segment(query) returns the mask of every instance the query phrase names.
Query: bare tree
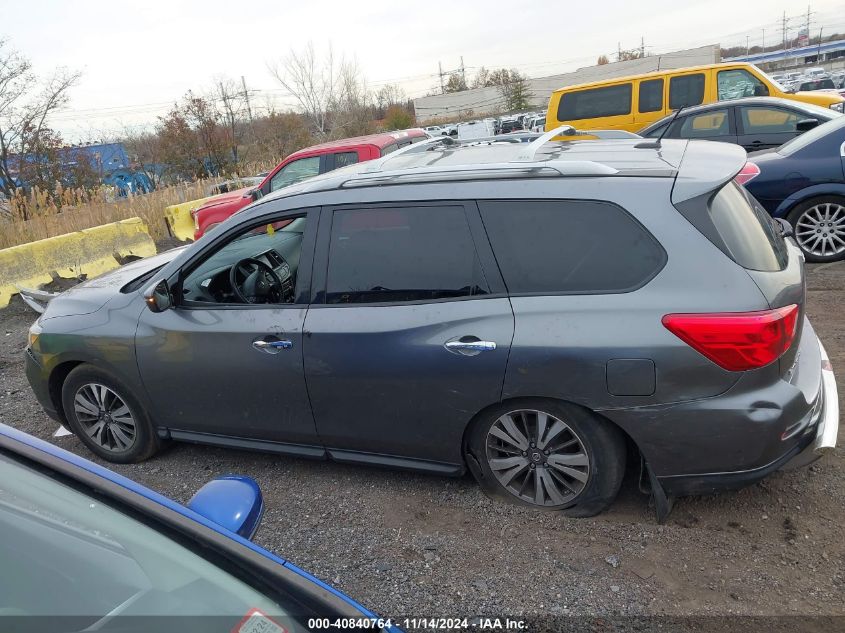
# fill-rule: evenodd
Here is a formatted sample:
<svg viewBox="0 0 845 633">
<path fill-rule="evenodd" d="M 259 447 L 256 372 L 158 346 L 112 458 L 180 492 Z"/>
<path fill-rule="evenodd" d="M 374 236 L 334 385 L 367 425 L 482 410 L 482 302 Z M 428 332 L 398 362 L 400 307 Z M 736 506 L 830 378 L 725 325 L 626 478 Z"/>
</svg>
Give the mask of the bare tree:
<svg viewBox="0 0 845 633">
<path fill-rule="evenodd" d="M 239 128 L 246 110 L 245 94 L 232 79 L 222 79 L 217 82 L 214 101 L 217 105 L 222 122 L 226 126 L 231 144 L 231 151 L 234 162 L 237 164 L 239 160 L 238 152 Z"/>
<path fill-rule="evenodd" d="M 138 170 L 145 174 L 155 188 L 161 184 L 163 158 L 162 153 L 162 140 L 158 134 L 147 129 L 130 128 L 124 127 L 121 138 L 129 153 L 133 168 Z"/>
<path fill-rule="evenodd" d="M 313 43 L 309 43 L 301 52 L 292 51 L 280 62 L 268 69 L 283 88 L 293 97 L 312 124 L 318 136 L 329 137 L 337 128 L 350 128 L 361 123 L 359 119 L 361 111 L 365 108 L 367 99 L 366 89 L 357 64 L 342 57 L 338 61 L 330 45 L 326 58 L 321 61 L 314 48 Z"/>
<path fill-rule="evenodd" d="M 52 75 L 40 81 L 32 72 L 30 61 L 15 50 L 9 49 L 5 40 L 0 40 L 0 191 L 10 197 L 15 187 L 14 173 L 20 170 L 23 158 L 43 145 L 42 135 L 48 130 L 46 125 L 49 115 L 67 103 L 69 89 L 77 83 L 81 75 L 62 68 L 56 69 Z"/>
<path fill-rule="evenodd" d="M 386 84 L 376 92 L 374 96 L 375 106 L 380 110 L 385 110 L 393 105 L 405 105 L 408 99 L 404 90 L 398 84 Z"/>
</svg>

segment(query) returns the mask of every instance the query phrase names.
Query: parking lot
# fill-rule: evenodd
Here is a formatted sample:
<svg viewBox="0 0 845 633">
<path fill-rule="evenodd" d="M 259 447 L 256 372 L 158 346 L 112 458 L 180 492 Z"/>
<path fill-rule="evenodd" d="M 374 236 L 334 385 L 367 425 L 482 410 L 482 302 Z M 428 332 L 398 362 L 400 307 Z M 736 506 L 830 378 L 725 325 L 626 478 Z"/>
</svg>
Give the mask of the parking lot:
<svg viewBox="0 0 845 633">
<path fill-rule="evenodd" d="M 636 472 L 630 471 L 619 499 L 610 511 L 594 519 L 569 519 L 488 500 L 470 477 L 451 479 L 178 443 L 144 464 L 109 467 L 183 503 L 212 477 L 231 472 L 251 475 L 260 482 L 268 507 L 256 542 L 301 566 L 389 616 L 466 616 L 490 614 L 653 615 L 822 615 L 845 614 L 845 546 L 839 533 L 845 518 L 845 456 L 837 452 L 805 471 L 779 473 L 745 490 L 713 497 L 680 499 L 665 525 L 658 525 L 646 497 L 637 490 Z M 57 425 L 42 413 L 25 380 L 22 355 L 28 327 L 36 316 L 17 298 L 0 315 L 0 421 L 92 458 L 75 437 L 52 438 Z M 808 266 L 808 314 L 828 350 L 835 371 L 845 366 L 845 262 Z"/>
</svg>

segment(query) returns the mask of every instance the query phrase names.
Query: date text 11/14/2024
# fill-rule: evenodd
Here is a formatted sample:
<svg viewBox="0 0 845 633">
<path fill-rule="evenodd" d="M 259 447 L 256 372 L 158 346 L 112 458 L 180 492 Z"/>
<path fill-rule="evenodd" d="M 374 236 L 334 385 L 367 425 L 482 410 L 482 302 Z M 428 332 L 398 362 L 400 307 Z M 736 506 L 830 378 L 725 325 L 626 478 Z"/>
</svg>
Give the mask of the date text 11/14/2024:
<svg viewBox="0 0 845 633">
<path fill-rule="evenodd" d="M 523 631 L 527 629 L 526 623 L 522 620 L 509 618 L 489 617 L 480 617 L 466 618 L 409 617 L 405 618 L 389 619 L 375 618 L 371 619 L 351 618 L 330 619 L 326 618 L 319 618 L 309 619 L 308 624 L 310 629 L 335 630 L 371 628 L 377 630 L 397 626 L 411 631 L 418 630 L 480 630 Z"/>
</svg>

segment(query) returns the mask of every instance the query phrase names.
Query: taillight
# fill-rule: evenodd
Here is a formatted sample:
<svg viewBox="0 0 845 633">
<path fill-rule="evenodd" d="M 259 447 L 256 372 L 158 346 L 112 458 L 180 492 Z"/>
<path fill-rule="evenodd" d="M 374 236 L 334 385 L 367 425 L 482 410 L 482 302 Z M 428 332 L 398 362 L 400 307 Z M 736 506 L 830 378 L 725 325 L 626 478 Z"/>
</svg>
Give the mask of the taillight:
<svg viewBox="0 0 845 633">
<path fill-rule="evenodd" d="M 760 168 L 755 163 L 748 161 L 745 164 L 735 178 L 736 182 L 742 185 L 747 183 L 760 174 Z"/>
<path fill-rule="evenodd" d="M 744 371 L 763 367 L 775 361 L 789 349 L 795 337 L 799 307 L 794 304 L 785 307 L 764 311 L 739 313 L 689 314 L 670 314 L 663 317 L 662 322 L 665 327 L 686 343 L 724 369 L 731 371 Z"/>
</svg>

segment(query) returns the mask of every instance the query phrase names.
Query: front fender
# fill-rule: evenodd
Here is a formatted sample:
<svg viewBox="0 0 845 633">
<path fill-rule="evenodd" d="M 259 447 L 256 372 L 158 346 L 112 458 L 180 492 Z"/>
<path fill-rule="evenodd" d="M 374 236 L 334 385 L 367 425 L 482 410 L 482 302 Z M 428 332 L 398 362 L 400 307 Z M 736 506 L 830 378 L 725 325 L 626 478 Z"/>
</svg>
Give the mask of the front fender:
<svg viewBox="0 0 845 633">
<path fill-rule="evenodd" d="M 779 218 L 785 218 L 794 207 L 802 202 L 815 197 L 835 195 L 845 198 L 845 184 L 832 182 L 820 184 L 810 186 L 793 193 L 782 201 L 778 206 L 772 215 Z"/>
</svg>

